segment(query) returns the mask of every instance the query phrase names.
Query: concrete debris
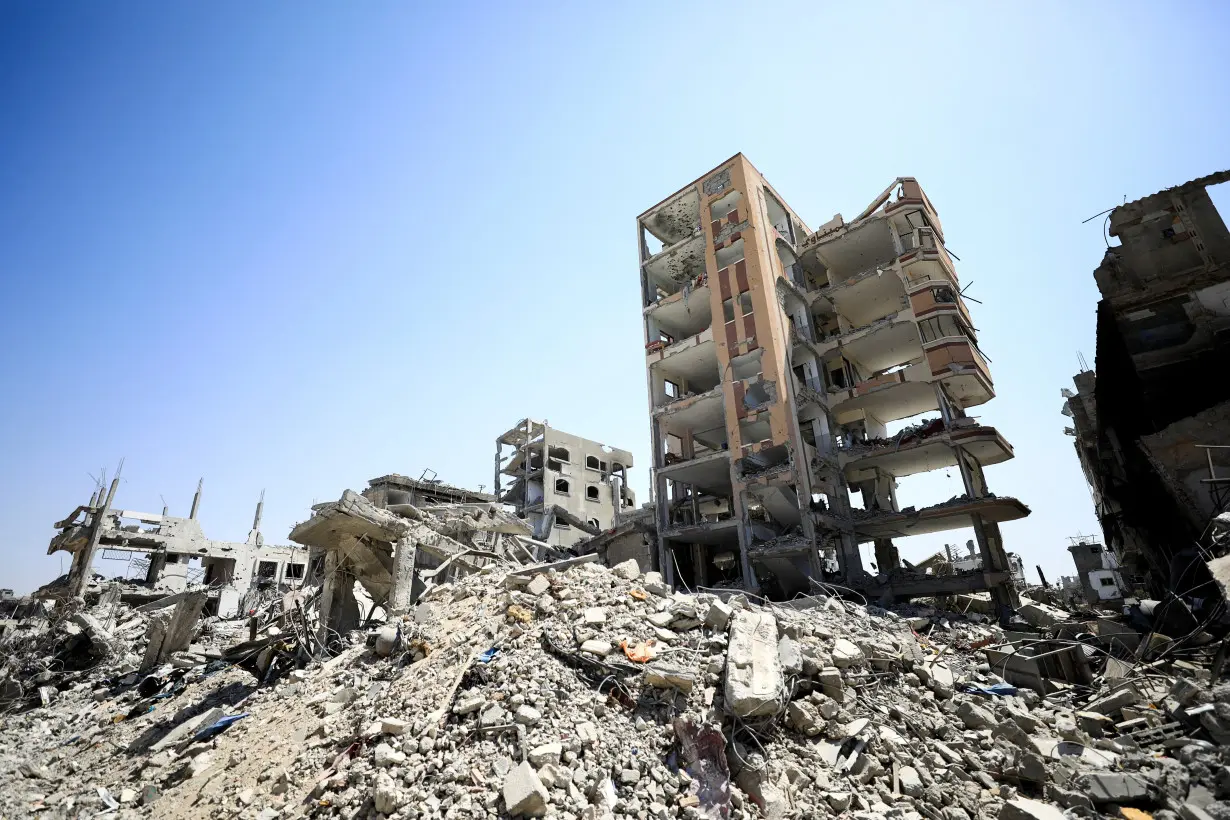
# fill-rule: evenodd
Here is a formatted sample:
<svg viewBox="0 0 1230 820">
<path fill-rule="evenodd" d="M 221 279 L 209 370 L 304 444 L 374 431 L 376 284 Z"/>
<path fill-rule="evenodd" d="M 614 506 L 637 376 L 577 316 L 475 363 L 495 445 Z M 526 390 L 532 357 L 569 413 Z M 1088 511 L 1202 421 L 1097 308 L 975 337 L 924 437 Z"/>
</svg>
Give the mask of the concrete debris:
<svg viewBox="0 0 1230 820">
<path fill-rule="evenodd" d="M 1099 631 L 1072 612 L 1041 633 L 919 603 L 887 609 L 816 593 L 804 605 L 755 602 L 735 592 L 684 594 L 655 589 L 654 578 L 567 557 L 537 563 L 513 559 L 499 548 L 414 590 L 404 611 L 376 608 L 372 620 L 320 641 L 321 582 L 272 600 L 254 615 L 229 621 L 198 613 L 184 629 L 173 625 L 177 608 L 196 606 L 192 594 L 144 611 L 114 601 L 106 618 L 67 600 L 64 613 L 40 616 L 0 637 L 6 712 L 0 727 L 0 816 L 70 816 L 146 812 L 175 818 L 304 816 L 420 820 L 514 817 L 728 820 L 812 817 L 1047 820 L 1080 816 L 1228 817 L 1230 813 L 1230 687 L 1212 677 L 1218 646 L 1141 640 L 1129 656 L 1120 630 Z M 396 585 L 396 551 L 410 544 L 395 520 L 447 531 L 468 560 L 477 556 L 453 509 L 426 513 L 402 502 L 394 512 L 347 499 L 358 520 L 335 506 L 332 517 L 342 529 L 366 528 L 368 557 L 378 554 L 375 526 L 392 538 L 387 581 Z M 1003 659 L 1055 640 L 1088 647 L 1089 674 L 1035 655 L 1027 671 L 1039 688 L 1009 684 Z M 311 539 L 328 541 L 323 525 Z"/>
</svg>

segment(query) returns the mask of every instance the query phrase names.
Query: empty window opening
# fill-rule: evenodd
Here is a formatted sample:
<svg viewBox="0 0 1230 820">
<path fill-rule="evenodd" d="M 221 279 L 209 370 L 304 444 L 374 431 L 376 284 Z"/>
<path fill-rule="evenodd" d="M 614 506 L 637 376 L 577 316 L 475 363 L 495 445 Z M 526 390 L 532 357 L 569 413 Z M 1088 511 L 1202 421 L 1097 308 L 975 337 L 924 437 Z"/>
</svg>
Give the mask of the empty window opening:
<svg viewBox="0 0 1230 820">
<path fill-rule="evenodd" d="M 263 579 L 272 579 L 276 577 L 277 567 L 277 562 L 261 561 L 258 565 L 258 578 Z"/>
<path fill-rule="evenodd" d="M 569 494 L 569 482 L 564 479 L 557 479 L 554 486 L 556 494 Z"/>
<path fill-rule="evenodd" d="M 735 380 L 742 381 L 756 376 L 762 372 L 762 362 L 763 348 L 759 348 L 749 353 L 733 358 L 730 367 Z"/>
<path fill-rule="evenodd" d="M 749 384 L 745 390 L 744 395 L 744 405 L 748 408 L 757 408 L 763 406 L 772 402 L 774 397 L 769 385 L 762 380 Z"/>
<path fill-rule="evenodd" d="M 1099 579 L 1100 586 L 1114 586 L 1115 582 L 1113 578 L 1109 577 L 1103 577 Z"/>
<path fill-rule="evenodd" d="M 767 414 L 762 414 L 763 418 L 751 420 L 744 419 L 739 422 L 740 438 L 743 447 L 771 438 L 771 430 Z"/>
<path fill-rule="evenodd" d="M 725 322 L 731 322 L 735 320 L 734 299 L 732 298 L 723 301 L 723 314 Z"/>
<path fill-rule="evenodd" d="M 604 461 L 600 461 L 600 469 L 603 473 L 607 471 L 607 463 Z"/>
<path fill-rule="evenodd" d="M 612 462 L 612 470 L 615 472 L 621 472 L 624 468 L 622 464 L 618 462 Z"/>
<path fill-rule="evenodd" d="M 732 211 L 736 211 L 743 194 L 739 191 L 735 190 L 728 193 L 711 204 L 710 209 L 711 220 L 720 220 L 725 219 Z"/>
<path fill-rule="evenodd" d="M 560 447 L 549 447 L 548 454 L 550 458 L 563 462 L 570 462 L 570 454 L 567 448 Z"/>
<path fill-rule="evenodd" d="M 292 580 L 298 580 L 303 578 L 304 576 L 305 565 L 297 563 L 287 563 L 285 571 L 285 578 Z"/>
<path fill-rule="evenodd" d="M 642 254 L 643 258 L 647 259 L 661 252 L 665 244 L 642 225 L 641 235 L 642 241 Z"/>
<path fill-rule="evenodd" d="M 595 529 L 602 529 L 600 522 L 596 518 L 592 518 L 587 521 L 589 526 Z"/>
<path fill-rule="evenodd" d="M 586 499 L 595 501 L 599 500 L 600 494 L 598 486 L 594 485 L 588 485 L 586 488 Z"/>
<path fill-rule="evenodd" d="M 971 341 L 975 341 L 973 333 L 967 326 L 954 315 L 942 315 L 925 319 L 918 323 L 921 338 L 924 343 L 932 342 L 942 338 L 964 337 Z"/>
<path fill-rule="evenodd" d="M 935 302 L 942 304 L 956 304 L 956 295 L 951 287 L 940 287 L 932 288 L 932 294 Z"/>
<path fill-rule="evenodd" d="M 589 455 L 591 456 L 586 456 L 586 462 L 585 466 L 590 469 L 600 469 L 600 463 L 599 459 L 595 456 Z"/>
<path fill-rule="evenodd" d="M 744 241 L 741 237 L 730 245 L 719 249 L 716 253 L 717 265 L 719 269 L 733 265 L 745 258 Z"/>
<path fill-rule="evenodd" d="M 681 386 L 677 383 L 670 380 L 664 380 L 664 391 L 666 396 L 670 398 L 678 398 L 682 393 Z"/>
<path fill-rule="evenodd" d="M 739 301 L 742 315 L 747 316 L 753 314 L 753 305 L 750 291 L 739 294 Z"/>
</svg>

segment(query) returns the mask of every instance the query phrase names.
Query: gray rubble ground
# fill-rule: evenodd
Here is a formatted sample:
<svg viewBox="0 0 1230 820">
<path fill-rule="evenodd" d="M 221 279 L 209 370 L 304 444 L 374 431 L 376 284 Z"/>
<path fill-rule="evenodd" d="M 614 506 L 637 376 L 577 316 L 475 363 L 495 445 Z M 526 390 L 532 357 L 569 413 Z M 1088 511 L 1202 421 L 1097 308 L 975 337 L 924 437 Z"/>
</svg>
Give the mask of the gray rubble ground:
<svg viewBox="0 0 1230 820">
<path fill-rule="evenodd" d="M 491 569 L 433 589 L 374 650 L 375 636 L 356 631 L 339 655 L 261 687 L 250 673 L 233 667 L 206 674 L 208 649 L 246 639 L 217 624 L 173 663 L 188 668 L 185 690 L 144 714 L 120 720 L 139 701 L 132 689 L 105 689 L 102 680 L 136 668 L 141 641 L 56 688 L 47 705 L 8 713 L 0 726 L 0 817 L 231 817 L 480 818 L 523 816 L 558 818 L 880 818 L 952 820 L 1120 816 L 1120 803 L 1146 807 L 1157 820 L 1230 818 L 1230 757 L 1223 746 L 1192 739 L 1141 749 L 1105 730 L 1156 700 L 1205 709 L 1213 730 L 1230 724 L 1230 685 L 1210 689 L 1199 677 L 1155 691 L 1140 677 L 1126 694 L 1102 693 L 1093 712 L 1071 696 L 1044 699 L 1029 690 L 1008 698 L 964 694 L 960 684 L 1000 682 L 971 644 L 1002 637 L 994 625 L 914 608 L 909 617 L 820 595 L 802 608 L 754 603 L 741 596 L 666 595 L 660 579 L 621 565 L 613 570 L 592 563 L 539 573 Z M 689 728 L 717 728 L 726 747 L 704 767 L 686 764 L 679 733 Z M 209 741 L 192 742 L 193 733 L 221 714 L 248 714 Z M 141 635 L 144 615 L 128 613 L 112 626 L 112 634 Z"/>
</svg>

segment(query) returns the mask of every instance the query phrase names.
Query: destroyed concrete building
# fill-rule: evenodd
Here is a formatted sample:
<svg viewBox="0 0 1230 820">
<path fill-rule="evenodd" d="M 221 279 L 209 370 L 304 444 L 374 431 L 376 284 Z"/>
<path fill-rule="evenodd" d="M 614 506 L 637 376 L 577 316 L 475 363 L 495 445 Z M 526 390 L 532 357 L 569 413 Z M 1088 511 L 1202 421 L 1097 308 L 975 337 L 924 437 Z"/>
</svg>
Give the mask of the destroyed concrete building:
<svg viewBox="0 0 1230 820">
<path fill-rule="evenodd" d="M 530 522 L 534 538 L 555 546 L 565 547 L 614 527 L 621 516 L 636 509 L 635 495 L 628 484 L 628 471 L 633 465 L 632 453 L 554 429 L 545 422 L 525 418 L 496 439 L 494 482 L 496 500 L 515 507 L 517 515 Z"/>
<path fill-rule="evenodd" d="M 1123 578 L 1116 556 L 1096 539 L 1088 536 L 1076 536 L 1069 539 L 1068 550 L 1077 569 L 1076 582 L 1086 602 L 1092 606 L 1109 606 L 1124 599 L 1130 593 L 1130 587 Z"/>
<path fill-rule="evenodd" d="M 659 565 L 668 580 L 695 586 L 739 586 L 785 596 L 809 589 L 809 579 L 830 578 L 879 596 L 904 597 L 993 588 L 1000 607 L 1010 606 L 1015 595 L 998 525 L 1029 514 L 1023 503 L 991 494 L 982 468 L 1011 459 L 1013 450 L 1001 434 L 965 415 L 994 396 L 990 373 L 977 341 L 935 210 L 914 178 L 899 178 L 850 223 L 838 215 L 813 233 L 741 153 L 641 214 L 637 220 L 645 328 Z M 903 568 L 892 538 L 972 526 L 983 564 L 977 571 L 937 577 Z M 927 506 L 901 506 L 896 496 L 897 478 L 957 466 L 966 489 L 963 496 Z M 887 425 L 931 412 L 938 414 L 889 435 Z M 875 544 L 874 572 L 863 566 L 859 543 Z M 851 504 L 851 492 L 862 496 L 861 510 Z"/>
<path fill-rule="evenodd" d="M 1097 311 L 1096 370 L 1077 373 L 1074 392 L 1065 389 L 1063 413 L 1073 419 L 1068 431 L 1091 491 L 1104 540 L 1128 575 L 1140 577 L 1150 594 L 1161 595 L 1170 582 L 1172 561 L 1202 539 L 1212 519 L 1230 500 L 1230 380 L 1219 376 L 1230 371 L 1230 233 L 1206 189 L 1230 181 L 1230 171 L 1222 171 L 1119 206 L 1108 212 L 1106 230 L 1119 244 L 1109 245 L 1094 274 L 1101 296 Z"/>
<path fill-rule="evenodd" d="M 293 528 L 289 539 L 310 549 L 308 585 L 319 589 L 319 640 L 323 646 L 335 641 L 378 611 L 390 615 L 404 613 L 429 588 L 479 570 L 493 562 L 530 563 L 562 555 L 557 549 L 532 537 L 532 526 L 490 499 L 431 504 L 443 497 L 476 499 L 484 495 L 446 485 L 428 486 L 395 475 L 373 479 L 363 496 L 347 489 L 338 501 L 314 505 L 311 517 Z M 420 504 L 410 503 L 411 493 Z"/>
<path fill-rule="evenodd" d="M 187 519 L 169 515 L 166 506 L 159 515 L 114 507 L 114 498 L 120 480 L 117 475 L 106 492 L 100 487 L 86 505 L 79 506 L 68 516 L 54 525 L 60 531 L 49 543 L 47 555 L 63 550 L 73 556 L 68 576 L 43 587 L 35 594 L 40 597 L 69 598 L 84 595 L 92 580 L 94 562 L 101 548 L 109 557 L 141 555 L 145 578 L 125 585 L 121 596 L 127 602 L 144 602 L 197 587 L 207 590 L 205 605 L 210 613 L 229 618 L 244 609 L 244 599 L 251 597 L 248 603 L 303 584 L 307 557 L 305 550 L 294 545 L 267 545 L 260 530 L 264 502 L 263 495 L 257 505 L 252 528 L 244 543 L 207 539 L 197 518 L 203 489 L 199 483 Z"/>
</svg>

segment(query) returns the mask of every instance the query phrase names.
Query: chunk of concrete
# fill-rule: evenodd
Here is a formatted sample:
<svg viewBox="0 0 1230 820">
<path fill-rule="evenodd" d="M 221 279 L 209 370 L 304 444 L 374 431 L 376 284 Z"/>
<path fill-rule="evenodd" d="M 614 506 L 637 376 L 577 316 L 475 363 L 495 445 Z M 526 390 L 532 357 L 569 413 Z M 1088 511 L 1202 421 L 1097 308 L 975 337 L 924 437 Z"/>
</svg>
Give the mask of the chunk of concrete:
<svg viewBox="0 0 1230 820">
<path fill-rule="evenodd" d="M 1117 803 L 1132 803 L 1149 797 L 1148 783 L 1136 775 L 1126 772 L 1099 772 L 1084 775 L 1080 780 L 1081 791 L 1089 797 L 1094 804 Z"/>
<path fill-rule="evenodd" d="M 636 580 L 640 575 L 640 568 L 638 562 L 634 559 L 629 559 L 612 567 L 611 572 L 619 577 L 629 581 Z"/>
<path fill-rule="evenodd" d="M 1039 628 L 1046 628 L 1068 620 L 1071 616 L 1063 610 L 1041 603 L 1022 599 L 1021 605 L 1018 609 L 1018 614 L 1025 620 L 1032 625 Z"/>
<path fill-rule="evenodd" d="M 695 678 L 693 674 L 686 670 L 663 664 L 656 664 L 646 668 L 645 680 L 648 685 L 663 689 L 672 688 L 685 693 L 690 692 L 694 686 Z"/>
<path fill-rule="evenodd" d="M 844 703 L 845 697 L 844 681 L 839 670 L 835 667 L 826 667 L 820 671 L 816 678 L 823 694 L 838 704 Z"/>
<path fill-rule="evenodd" d="M 532 596 L 537 597 L 546 593 L 550 588 L 550 582 L 546 575 L 542 574 L 538 574 L 533 577 L 529 583 L 526 591 Z"/>
<path fill-rule="evenodd" d="M 779 661 L 784 673 L 797 675 L 802 671 L 803 659 L 799 644 L 789 637 L 784 636 L 779 640 L 778 648 Z"/>
<path fill-rule="evenodd" d="M 778 625 L 774 616 L 766 612 L 740 611 L 732 619 L 726 665 L 725 702 L 727 708 L 740 718 L 772 714 L 777 711 L 785 686 L 778 653 Z"/>
<path fill-rule="evenodd" d="M 957 706 L 957 715 L 969 729 L 977 730 L 991 728 L 997 723 L 997 719 L 993 712 L 969 700 L 964 700 Z"/>
<path fill-rule="evenodd" d="M 506 811 L 512 816 L 540 817 L 547 811 L 548 792 L 529 762 L 522 762 L 505 776 L 502 788 Z"/>
<path fill-rule="evenodd" d="M 1139 700 L 1139 695 L 1132 687 L 1126 687 L 1089 704 L 1085 707 L 1085 711 L 1106 715 L 1111 715 L 1121 711 L 1123 707 L 1136 704 Z"/>
<path fill-rule="evenodd" d="M 997 820 L 1068 820 L 1063 811 L 1056 807 L 1039 801 L 1023 798 L 1017 798 L 1006 802 L 1001 809 Z"/>
<path fill-rule="evenodd" d="M 903 766 L 898 773 L 898 783 L 901 793 L 910 797 L 920 797 L 923 792 L 923 784 L 917 770 L 911 766 Z"/>
<path fill-rule="evenodd" d="M 583 652 L 601 657 L 604 657 L 612 652 L 612 643 L 596 639 L 586 640 L 579 649 Z"/>
<path fill-rule="evenodd" d="M 530 751 L 527 756 L 529 762 L 535 766 L 541 766 L 549 764 L 559 764 L 563 750 L 560 742 L 552 742 L 537 747 Z"/>
<path fill-rule="evenodd" d="M 715 631 L 724 631 L 733 612 L 732 608 L 719 600 L 715 600 L 709 607 L 705 617 L 705 625 Z"/>
<path fill-rule="evenodd" d="M 831 654 L 834 665 L 840 668 L 847 668 L 863 662 L 865 658 L 863 651 L 854 643 L 844 638 L 838 638 L 835 643 Z"/>
<path fill-rule="evenodd" d="M 642 583 L 645 590 L 651 594 L 661 597 L 669 597 L 671 593 L 670 589 L 664 582 L 659 572 L 649 572 L 644 575 Z"/>
</svg>

